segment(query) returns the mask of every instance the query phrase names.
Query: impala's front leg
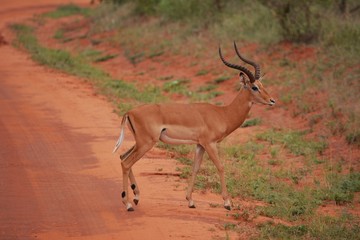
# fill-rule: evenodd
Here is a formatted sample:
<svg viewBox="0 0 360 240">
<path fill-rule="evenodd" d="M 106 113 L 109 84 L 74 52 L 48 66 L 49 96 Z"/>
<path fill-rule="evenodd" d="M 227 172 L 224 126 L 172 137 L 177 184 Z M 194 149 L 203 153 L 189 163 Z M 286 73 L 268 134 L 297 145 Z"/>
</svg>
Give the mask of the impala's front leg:
<svg viewBox="0 0 360 240">
<path fill-rule="evenodd" d="M 224 167 L 221 161 L 219 160 L 217 146 L 216 148 L 216 143 L 211 143 L 205 147 L 205 149 L 207 152 L 211 160 L 212 160 L 216 167 L 218 171 L 220 178 L 221 186 L 222 196 L 224 200 L 224 206 L 227 210 L 231 210 L 231 203 L 229 195 L 227 191 L 225 176 Z"/>
<path fill-rule="evenodd" d="M 202 161 L 204 152 L 204 148 L 199 144 L 198 143 L 196 150 L 193 166 L 192 173 L 192 175 L 188 186 L 186 198 L 189 202 L 189 208 L 195 208 L 195 205 L 192 199 L 192 194 L 194 185 L 196 178 L 196 176 L 200 168 Z"/>
</svg>

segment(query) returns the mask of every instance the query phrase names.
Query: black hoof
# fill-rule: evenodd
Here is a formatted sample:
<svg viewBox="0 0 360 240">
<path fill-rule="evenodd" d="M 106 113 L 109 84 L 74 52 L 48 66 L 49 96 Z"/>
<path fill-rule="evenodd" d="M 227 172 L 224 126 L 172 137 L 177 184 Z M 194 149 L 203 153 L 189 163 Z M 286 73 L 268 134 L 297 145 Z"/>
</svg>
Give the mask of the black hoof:
<svg viewBox="0 0 360 240">
<path fill-rule="evenodd" d="M 189 208 L 196 208 L 196 206 L 194 205 L 190 205 Z"/>
<path fill-rule="evenodd" d="M 129 212 L 135 211 L 134 210 L 134 208 L 131 207 L 126 210 Z"/>
<path fill-rule="evenodd" d="M 139 201 L 138 199 L 133 199 L 133 202 L 136 204 L 134 205 L 138 205 Z"/>
<path fill-rule="evenodd" d="M 231 209 L 231 207 L 229 206 L 224 206 L 224 208 L 230 211 Z"/>
</svg>

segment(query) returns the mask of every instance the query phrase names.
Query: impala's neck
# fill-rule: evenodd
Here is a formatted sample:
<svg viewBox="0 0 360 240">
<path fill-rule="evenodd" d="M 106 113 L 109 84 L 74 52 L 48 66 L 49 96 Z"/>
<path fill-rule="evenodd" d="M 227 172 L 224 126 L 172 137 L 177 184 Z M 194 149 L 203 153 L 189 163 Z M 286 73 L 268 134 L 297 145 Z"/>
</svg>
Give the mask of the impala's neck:
<svg viewBox="0 0 360 240">
<path fill-rule="evenodd" d="M 241 125 L 245 120 L 252 106 L 251 95 L 250 91 L 244 88 L 243 87 L 235 98 L 229 105 L 224 107 L 229 122 L 227 123 L 229 124 L 228 129 L 231 132 L 241 126 Z"/>
</svg>

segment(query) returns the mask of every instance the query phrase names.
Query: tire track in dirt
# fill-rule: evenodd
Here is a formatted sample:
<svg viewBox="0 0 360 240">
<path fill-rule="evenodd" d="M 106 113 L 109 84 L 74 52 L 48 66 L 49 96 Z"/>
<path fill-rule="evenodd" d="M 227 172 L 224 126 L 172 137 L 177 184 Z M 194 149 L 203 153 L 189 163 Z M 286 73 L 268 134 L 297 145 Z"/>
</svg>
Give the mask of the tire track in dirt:
<svg viewBox="0 0 360 240">
<path fill-rule="evenodd" d="M 15 49 L 10 45 L 1 45 L 0 72 L 0 205 L 0 239 L 62 239 L 70 237 L 77 239 L 201 239 L 210 239 L 214 237 L 223 237 L 227 234 L 215 226 L 230 220 L 225 209 L 209 207 L 210 202 L 222 203 L 221 196 L 194 194 L 198 209 L 188 209 L 184 191 L 185 185 L 175 174 L 176 162 L 170 159 L 166 159 L 160 150 L 155 149 L 133 167 L 141 192 L 140 204 L 134 213 L 126 213 L 120 197 L 121 187 L 121 167 L 117 156 L 110 154 L 118 134 L 120 119 L 112 111 L 112 106 L 100 97 L 94 96 L 94 89 L 89 85 L 76 78 L 39 66 L 31 61 L 27 54 Z M 56 4 L 64 1 L 33 1 L 30 8 L 27 1 L 4 1 L 0 19 L 0 29 L 7 41 L 11 43 L 12 33 L 5 27 L 9 22 L 21 20 L 48 9 L 49 3 Z M 150 174 L 161 171 L 170 175 Z M 130 147 L 132 142 L 125 142 L 126 147 Z M 10 13 L 6 9 L 18 9 Z M 78 1 L 84 3 L 88 1 Z"/>
</svg>

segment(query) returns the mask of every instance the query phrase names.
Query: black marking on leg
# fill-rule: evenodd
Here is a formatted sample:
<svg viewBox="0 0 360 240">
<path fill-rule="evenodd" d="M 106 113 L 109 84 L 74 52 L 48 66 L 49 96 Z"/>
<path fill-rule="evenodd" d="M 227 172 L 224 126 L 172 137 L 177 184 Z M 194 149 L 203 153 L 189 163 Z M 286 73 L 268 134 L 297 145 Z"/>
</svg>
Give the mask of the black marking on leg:
<svg viewBox="0 0 360 240">
<path fill-rule="evenodd" d="M 131 128 L 134 134 L 135 134 L 135 130 L 133 125 L 131 121 L 129 115 L 128 117 L 128 121 Z"/>
<path fill-rule="evenodd" d="M 139 202 L 139 200 L 137 199 L 133 199 L 133 201 L 137 206 Z"/>
<path fill-rule="evenodd" d="M 123 160 L 127 158 L 130 153 L 134 150 L 135 146 L 134 146 L 132 147 L 128 150 L 128 151 L 121 155 L 120 154 L 120 159 Z"/>
<path fill-rule="evenodd" d="M 131 188 L 133 191 L 136 187 L 136 185 L 134 184 L 133 185 L 132 183 Z"/>
<path fill-rule="evenodd" d="M 126 192 L 124 190 L 122 193 L 122 198 L 125 198 L 126 196 Z"/>
</svg>

